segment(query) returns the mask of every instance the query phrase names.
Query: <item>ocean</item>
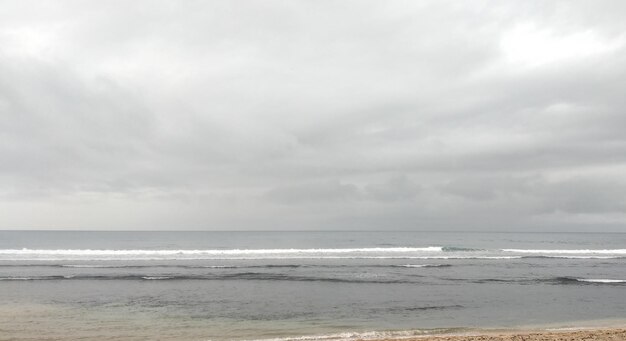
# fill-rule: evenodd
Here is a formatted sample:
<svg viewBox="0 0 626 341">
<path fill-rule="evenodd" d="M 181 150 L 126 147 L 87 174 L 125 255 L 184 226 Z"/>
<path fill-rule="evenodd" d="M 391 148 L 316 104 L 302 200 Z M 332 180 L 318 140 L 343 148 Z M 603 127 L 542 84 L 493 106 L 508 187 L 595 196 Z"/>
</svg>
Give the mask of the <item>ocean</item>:
<svg viewBox="0 0 626 341">
<path fill-rule="evenodd" d="M 41 335 L 51 338 L 81 338 L 141 340 L 158 339 L 196 340 L 319 339 L 364 339 L 388 336 L 405 336 L 489 328 L 519 328 L 523 327 L 564 328 L 626 320 L 626 234 L 611 233 L 356 232 L 81 232 L 59 231 L 0 231 L 0 339 L 37 339 Z"/>
</svg>

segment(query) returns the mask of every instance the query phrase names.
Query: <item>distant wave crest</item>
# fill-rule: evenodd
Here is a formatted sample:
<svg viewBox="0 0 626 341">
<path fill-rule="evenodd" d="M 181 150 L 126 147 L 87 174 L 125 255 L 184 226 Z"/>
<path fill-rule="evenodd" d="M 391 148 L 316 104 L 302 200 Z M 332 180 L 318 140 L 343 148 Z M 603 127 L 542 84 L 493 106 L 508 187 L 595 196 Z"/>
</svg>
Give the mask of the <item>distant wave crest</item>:
<svg viewBox="0 0 626 341">
<path fill-rule="evenodd" d="M 398 265 L 392 265 L 392 267 L 396 267 L 413 268 L 433 268 L 446 267 L 450 267 L 453 265 L 449 264 L 402 264 Z"/>
<path fill-rule="evenodd" d="M 502 249 L 503 252 L 522 253 L 547 254 L 622 254 L 626 255 L 626 249 L 576 249 L 578 250 L 568 249 L 559 250 L 551 249 Z"/>
<path fill-rule="evenodd" d="M 334 254 L 351 253 L 381 252 L 388 253 L 417 252 L 442 252 L 442 247 L 431 246 L 429 247 L 405 247 L 383 248 L 338 248 L 282 249 L 223 249 L 195 250 L 108 250 L 86 249 L 59 249 L 55 250 L 45 249 L 4 249 L 0 250 L 0 255 L 252 255 L 275 254 L 309 254 L 330 253 Z"/>
<path fill-rule="evenodd" d="M 382 248 L 347 248 L 273 249 L 219 249 L 197 250 L 116 250 L 80 249 L 0 249 L 0 259 L 18 259 L 22 260 L 35 259 L 145 259 L 225 259 L 230 258 L 234 259 L 269 258 L 313 258 L 336 257 L 372 257 L 402 255 L 427 254 L 440 253 L 443 247 L 432 246 L 428 247 L 404 247 Z"/>
<path fill-rule="evenodd" d="M 0 249 L 0 260 L 19 260 L 23 261 L 34 260 L 135 260 L 209 260 L 288 259 L 438 259 L 488 259 L 501 260 L 537 257 L 554 258 L 591 259 L 605 259 L 626 257 L 626 249 L 607 249 L 599 250 L 587 249 L 565 250 L 525 249 L 494 249 L 490 250 L 450 246 L 428 246 L 424 247 L 379 247 L 357 248 L 295 248 L 273 249 L 192 249 L 188 250 L 182 249 L 175 250 L 165 249 L 156 250 L 144 249 L 130 249 L 126 250 L 102 249 Z"/>
</svg>

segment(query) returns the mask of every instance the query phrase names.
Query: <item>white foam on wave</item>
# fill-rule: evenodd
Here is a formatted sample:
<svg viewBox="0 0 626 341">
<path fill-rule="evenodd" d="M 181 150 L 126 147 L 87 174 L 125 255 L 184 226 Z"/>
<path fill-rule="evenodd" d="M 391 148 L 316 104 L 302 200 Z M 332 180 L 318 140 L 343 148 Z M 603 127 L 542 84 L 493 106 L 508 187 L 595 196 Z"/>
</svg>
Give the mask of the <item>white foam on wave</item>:
<svg viewBox="0 0 626 341">
<path fill-rule="evenodd" d="M 55 255 L 54 257 L 40 256 L 24 256 L 9 258 L 4 258 L 0 257 L 0 260 L 9 261 L 37 261 L 86 260 L 111 261 L 147 261 L 170 260 L 233 260 L 237 261 L 248 260 L 474 260 L 497 260 L 520 259 L 524 256 L 296 256 L 278 256 L 268 255 L 253 257 L 237 257 L 187 256 L 163 256 L 159 257 L 141 256 L 118 256 L 114 257 L 100 256 L 73 256 Z M 223 266 L 215 266 L 215 268 L 219 268 Z M 108 266 L 101 266 L 105 268 Z M 208 266 L 209 268 L 214 266 Z"/>
<path fill-rule="evenodd" d="M 421 259 L 425 260 L 430 259 L 441 259 L 446 260 L 463 259 L 467 259 L 469 260 L 474 259 L 497 260 L 514 259 L 518 259 L 525 258 L 522 256 L 420 256 L 416 257 L 411 257 L 395 258 L 398 259 Z"/>
<path fill-rule="evenodd" d="M 549 258 L 570 259 L 617 259 L 624 258 L 621 256 L 575 256 L 555 255 L 551 255 L 547 256 L 543 256 L 541 257 Z"/>
<path fill-rule="evenodd" d="M 73 268 L 114 268 L 117 266 L 105 265 L 90 265 L 72 264 L 64 264 L 60 266 L 62 267 Z"/>
<path fill-rule="evenodd" d="M 365 340 L 398 339 L 405 339 L 419 337 L 423 337 L 429 335 L 434 335 L 450 333 L 459 331 L 458 328 L 452 328 L 450 329 L 415 330 L 393 331 L 376 331 L 354 332 L 345 332 L 322 335 L 312 335 L 293 337 L 287 337 L 250 340 L 251 341 L 310 341 L 323 340 L 342 341 Z"/>
<path fill-rule="evenodd" d="M 218 249 L 196 250 L 163 250 L 131 249 L 125 250 L 101 249 L 0 249 L 0 260 L 162 260 L 166 259 L 175 260 L 190 260 L 231 259 L 235 260 L 258 259 L 345 259 L 390 258 L 418 256 L 427 256 L 443 254 L 442 247 L 432 246 L 428 247 L 403 247 L 381 248 L 322 248 L 300 249 Z"/>
<path fill-rule="evenodd" d="M 626 249 L 608 249 L 600 250 L 588 249 L 566 250 L 530 249 L 505 249 L 466 251 L 455 251 L 439 246 L 429 246 L 427 247 L 383 247 L 361 248 L 318 248 L 298 249 L 294 248 L 276 249 L 210 249 L 202 250 L 196 249 L 162 250 L 134 249 L 31 249 L 0 249 L 0 260 L 151 260 L 249 260 L 272 259 L 426 259 L 515 259 L 529 257 L 564 258 L 581 259 L 606 259 L 626 257 Z M 68 267 L 96 267 L 99 265 L 68 265 Z"/>
<path fill-rule="evenodd" d="M 504 252 L 522 253 L 545 254 L 622 254 L 626 255 L 626 249 L 565 249 L 561 250 L 547 249 L 500 249 Z"/>
<path fill-rule="evenodd" d="M 580 282 L 597 283 L 626 283 L 626 280 L 616 279 L 575 279 Z"/>
<path fill-rule="evenodd" d="M 173 277 L 167 276 L 145 276 L 140 278 L 147 280 L 161 280 L 170 279 Z"/>
<path fill-rule="evenodd" d="M 442 247 L 397 247 L 393 248 L 323 248 L 301 249 L 235 249 L 191 250 L 110 250 L 88 249 L 58 249 L 54 250 L 50 249 L 0 249 L 0 255 L 93 255 L 104 256 L 127 255 L 155 255 L 159 256 L 164 255 L 244 255 L 287 254 L 332 254 L 355 253 L 398 253 L 421 252 L 442 252 Z"/>
<path fill-rule="evenodd" d="M 32 280 L 35 278 L 29 277 L 0 277 L 0 281 L 2 280 L 13 281 L 11 280 L 20 281 L 25 281 Z"/>
<path fill-rule="evenodd" d="M 443 264 L 404 264 L 400 265 L 393 265 L 396 267 L 415 268 L 419 268 L 438 267 L 444 267 L 449 266 L 451 265 Z"/>
</svg>

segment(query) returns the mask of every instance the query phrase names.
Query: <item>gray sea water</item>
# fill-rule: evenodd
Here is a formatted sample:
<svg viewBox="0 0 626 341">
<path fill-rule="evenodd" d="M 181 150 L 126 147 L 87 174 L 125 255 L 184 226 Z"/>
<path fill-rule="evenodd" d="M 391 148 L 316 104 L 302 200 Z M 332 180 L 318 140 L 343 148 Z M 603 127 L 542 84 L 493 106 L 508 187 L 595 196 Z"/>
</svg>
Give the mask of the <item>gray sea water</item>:
<svg viewBox="0 0 626 341">
<path fill-rule="evenodd" d="M 510 328 L 535 325 L 576 326 L 582 321 L 626 320 L 626 234 L 575 233 L 345 232 L 88 232 L 0 231 L 0 339 L 35 339 L 42 334 L 52 338 L 74 337 L 147 340 L 152 339 L 209 340 L 307 337 L 333 339 L 368 338 L 389 335 L 397 336 L 479 328 Z"/>
</svg>

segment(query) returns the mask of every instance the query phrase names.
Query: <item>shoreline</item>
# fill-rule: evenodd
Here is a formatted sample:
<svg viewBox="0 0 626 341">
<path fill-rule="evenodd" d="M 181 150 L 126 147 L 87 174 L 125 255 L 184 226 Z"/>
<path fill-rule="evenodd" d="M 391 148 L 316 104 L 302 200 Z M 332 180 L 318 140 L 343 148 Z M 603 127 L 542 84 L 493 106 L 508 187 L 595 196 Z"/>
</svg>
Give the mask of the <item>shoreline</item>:
<svg viewBox="0 0 626 341">
<path fill-rule="evenodd" d="M 375 339 L 375 341 L 480 341 L 577 341 L 582 340 L 609 341 L 626 340 L 626 326 L 610 328 L 603 327 L 593 328 L 584 327 L 578 328 L 571 328 L 574 330 L 536 330 L 496 331 L 485 331 L 478 333 L 463 333 L 443 334 L 403 337 L 396 337 Z M 358 340 L 365 340 L 372 341 L 372 339 L 355 339 Z"/>
<path fill-rule="evenodd" d="M 327 334 L 307 335 L 271 338 L 251 338 L 243 341 L 316 341 L 320 340 L 329 341 L 523 341 L 577 341 L 581 340 L 608 341 L 626 341 L 626 322 L 619 320 L 619 322 L 595 321 L 598 325 L 583 325 L 579 327 L 569 326 L 524 326 L 508 328 L 445 328 L 377 331 L 361 332 L 342 332 Z"/>
</svg>

